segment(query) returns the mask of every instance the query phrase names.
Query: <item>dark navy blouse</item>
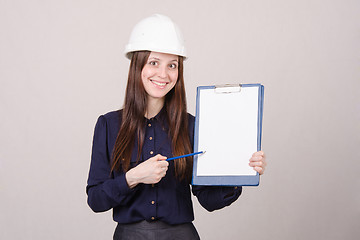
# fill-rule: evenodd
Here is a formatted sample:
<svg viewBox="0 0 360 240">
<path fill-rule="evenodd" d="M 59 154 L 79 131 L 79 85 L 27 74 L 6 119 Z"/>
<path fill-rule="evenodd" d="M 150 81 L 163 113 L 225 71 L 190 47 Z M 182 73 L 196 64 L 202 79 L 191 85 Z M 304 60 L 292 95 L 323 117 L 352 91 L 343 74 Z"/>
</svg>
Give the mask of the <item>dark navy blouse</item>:
<svg viewBox="0 0 360 240">
<path fill-rule="evenodd" d="M 92 210 L 96 212 L 102 212 L 113 209 L 113 217 L 116 222 L 123 223 L 131 223 L 138 222 L 143 220 L 152 221 L 160 220 L 169 224 L 178 224 L 192 222 L 194 219 L 190 188 L 190 184 L 184 181 L 178 181 L 175 175 L 174 165 L 173 161 L 169 161 L 169 167 L 166 175 L 158 184 L 139 184 L 131 190 L 127 184 L 124 171 L 110 173 L 111 166 L 110 161 L 112 152 L 120 126 L 122 117 L 121 110 L 101 115 L 96 123 L 93 141 L 91 163 L 86 191 L 88 195 L 88 203 Z M 171 145 L 171 141 L 168 134 L 168 126 L 164 108 L 156 117 L 146 120 L 146 136 L 139 163 L 144 161 L 155 155 L 160 154 L 167 157 L 172 157 Z M 202 206 L 209 211 L 219 209 L 229 205 L 237 199 L 241 195 L 242 187 L 192 186 L 192 193 L 195 195 Z M 191 141 L 193 141 L 194 121 L 194 117 L 188 113 L 189 119 L 189 133 Z M 131 167 L 136 166 L 137 154 L 137 144 L 134 145 L 131 161 Z"/>
</svg>

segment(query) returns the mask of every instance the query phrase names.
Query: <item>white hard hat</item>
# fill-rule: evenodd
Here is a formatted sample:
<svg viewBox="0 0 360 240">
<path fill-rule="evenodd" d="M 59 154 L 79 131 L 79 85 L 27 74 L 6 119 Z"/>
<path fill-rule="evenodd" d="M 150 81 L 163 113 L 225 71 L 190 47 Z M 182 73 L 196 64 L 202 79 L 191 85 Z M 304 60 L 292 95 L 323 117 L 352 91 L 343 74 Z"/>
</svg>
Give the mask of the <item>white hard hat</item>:
<svg viewBox="0 0 360 240">
<path fill-rule="evenodd" d="M 166 53 L 182 56 L 186 58 L 186 53 L 184 45 L 184 40 L 179 28 L 169 17 L 160 14 L 156 14 L 151 16 L 140 21 L 133 29 L 131 33 L 129 41 L 125 48 L 125 54 L 127 58 L 131 59 L 132 52 L 145 50 L 157 52 Z"/>
</svg>

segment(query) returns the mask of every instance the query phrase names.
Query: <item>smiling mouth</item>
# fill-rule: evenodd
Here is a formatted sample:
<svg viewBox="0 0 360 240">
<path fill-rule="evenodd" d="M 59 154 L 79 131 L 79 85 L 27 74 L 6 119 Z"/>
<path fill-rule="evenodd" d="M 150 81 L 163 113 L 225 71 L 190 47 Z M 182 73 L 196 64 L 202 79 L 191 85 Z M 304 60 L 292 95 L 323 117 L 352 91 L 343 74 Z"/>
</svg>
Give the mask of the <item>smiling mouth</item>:
<svg viewBox="0 0 360 240">
<path fill-rule="evenodd" d="M 168 83 L 164 82 L 159 82 L 152 80 L 151 81 L 152 83 L 158 86 L 162 87 L 166 85 Z"/>
</svg>

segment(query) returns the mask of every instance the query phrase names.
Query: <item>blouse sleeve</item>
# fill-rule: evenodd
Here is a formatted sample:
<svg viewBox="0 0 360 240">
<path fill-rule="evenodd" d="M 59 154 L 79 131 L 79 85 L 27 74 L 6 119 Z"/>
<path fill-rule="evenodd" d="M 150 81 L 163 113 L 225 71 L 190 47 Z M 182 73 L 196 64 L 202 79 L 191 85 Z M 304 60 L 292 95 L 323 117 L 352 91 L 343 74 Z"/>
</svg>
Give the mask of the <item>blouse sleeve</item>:
<svg viewBox="0 0 360 240">
<path fill-rule="evenodd" d="M 108 145 L 108 125 L 105 116 L 100 116 L 96 124 L 94 133 L 90 168 L 86 190 L 88 197 L 88 204 L 94 212 L 101 212 L 106 211 L 116 206 L 126 204 L 132 197 L 136 191 L 136 186 L 134 189 L 130 189 L 125 178 L 125 173 L 122 172 L 118 174 L 111 174 L 110 157 Z"/>
<path fill-rule="evenodd" d="M 211 212 L 212 211 L 220 209 L 224 207 L 228 206 L 238 199 L 241 194 L 242 190 L 242 187 L 233 187 L 213 186 L 192 186 L 192 191 L 193 193 L 197 198 L 200 204 L 207 210 Z"/>
</svg>

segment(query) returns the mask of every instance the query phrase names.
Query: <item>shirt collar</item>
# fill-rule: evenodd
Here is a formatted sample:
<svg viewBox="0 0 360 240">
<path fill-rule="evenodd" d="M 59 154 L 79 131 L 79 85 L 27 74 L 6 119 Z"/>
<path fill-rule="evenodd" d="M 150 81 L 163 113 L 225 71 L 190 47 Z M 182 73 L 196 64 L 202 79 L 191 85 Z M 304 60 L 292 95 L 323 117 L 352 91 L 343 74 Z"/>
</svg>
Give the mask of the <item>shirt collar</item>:
<svg viewBox="0 0 360 240">
<path fill-rule="evenodd" d="M 155 121 L 159 122 L 161 126 L 162 126 L 164 130 L 168 130 L 168 123 L 166 107 L 164 105 L 163 107 L 159 113 L 154 117 L 150 119 L 147 119 L 147 121 Z"/>
<path fill-rule="evenodd" d="M 167 116 L 167 112 L 165 106 L 163 106 L 163 107 L 159 113 L 154 117 L 155 119 L 161 122 L 164 122 L 166 120 Z"/>
</svg>

